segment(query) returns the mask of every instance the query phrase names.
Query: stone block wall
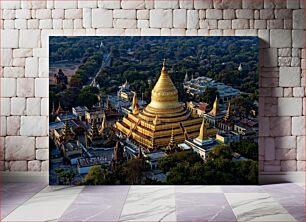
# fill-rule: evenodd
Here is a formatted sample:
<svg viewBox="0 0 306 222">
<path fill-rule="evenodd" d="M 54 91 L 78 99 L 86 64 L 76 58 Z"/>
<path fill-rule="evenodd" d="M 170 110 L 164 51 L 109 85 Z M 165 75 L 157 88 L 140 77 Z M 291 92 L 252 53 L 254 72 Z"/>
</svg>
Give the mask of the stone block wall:
<svg viewBox="0 0 306 222">
<path fill-rule="evenodd" d="M 305 88 L 305 39 L 305 25 L 304 21 L 305 9 L 304 0 L 121 0 L 50 0 L 46 1 L 14 0 L 2 0 L 1 5 L 1 92 L 0 169 L 10 171 L 48 171 L 48 36 L 61 35 L 97 35 L 186 36 L 260 36 L 260 118 L 260 171 L 272 172 L 289 171 L 305 171 L 305 115 L 306 111 Z"/>
</svg>

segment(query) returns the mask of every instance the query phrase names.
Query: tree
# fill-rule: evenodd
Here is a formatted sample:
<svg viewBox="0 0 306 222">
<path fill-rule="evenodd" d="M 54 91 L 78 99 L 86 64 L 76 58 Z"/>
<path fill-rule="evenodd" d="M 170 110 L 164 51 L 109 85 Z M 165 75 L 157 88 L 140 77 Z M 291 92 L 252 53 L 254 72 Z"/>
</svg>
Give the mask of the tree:
<svg viewBox="0 0 306 222">
<path fill-rule="evenodd" d="M 240 142 L 235 142 L 230 144 L 231 150 L 240 154 L 244 157 L 248 158 L 249 159 L 256 160 L 254 161 L 258 160 L 258 144 L 254 142 L 246 141 L 238 141 Z"/>
<path fill-rule="evenodd" d="M 235 169 L 235 175 L 236 177 L 234 182 L 237 184 L 257 184 L 258 182 L 258 161 L 248 160 L 246 161 L 237 161 L 233 163 L 233 169 Z"/>
<path fill-rule="evenodd" d="M 158 161 L 158 165 L 159 169 L 160 169 L 165 173 L 169 171 L 170 171 L 171 168 L 175 167 L 176 163 L 176 159 L 175 159 L 174 155 L 170 155 L 172 154 L 169 155 L 165 157 L 164 157 Z"/>
<path fill-rule="evenodd" d="M 208 153 L 207 158 L 207 159 L 211 160 L 224 159 L 232 159 L 232 151 L 230 146 L 228 145 L 215 145 L 212 150 Z"/>
<path fill-rule="evenodd" d="M 132 184 L 130 185 L 137 184 L 142 184 L 143 180 L 143 176 L 144 176 L 143 172 L 145 169 L 145 165 L 144 160 L 140 159 L 133 159 L 129 161 L 128 161 L 126 165 L 127 179 L 128 184 Z"/>
<path fill-rule="evenodd" d="M 72 107 L 76 105 L 76 101 L 79 93 L 79 89 L 75 87 L 71 87 L 66 89 L 57 95 L 59 95 L 59 101 L 60 101 L 62 106 L 65 110 L 69 110 Z"/>
<path fill-rule="evenodd" d="M 98 97 L 99 91 L 96 87 L 87 86 L 82 89 L 81 90 L 78 96 L 77 101 L 79 105 L 86 106 L 89 108 L 90 108 L 99 101 Z"/>
<path fill-rule="evenodd" d="M 254 92 L 256 93 L 250 95 L 246 94 L 242 94 L 241 96 L 236 97 L 231 100 L 231 105 L 233 110 L 233 114 L 238 117 L 242 118 L 247 117 L 251 115 L 250 111 L 254 109 L 257 113 L 258 108 L 254 103 L 255 100 L 253 99 L 257 99 L 257 95 L 256 97 L 257 92 Z"/>
<path fill-rule="evenodd" d="M 75 75 L 71 77 L 69 83 L 70 86 L 73 87 L 81 87 L 82 83 L 80 78 Z"/>
<path fill-rule="evenodd" d="M 217 89 L 213 87 L 207 87 L 203 94 L 200 98 L 201 101 L 207 103 L 211 106 L 212 106 L 212 105 L 215 100 L 216 96 L 219 96 L 219 93 Z"/>
<path fill-rule="evenodd" d="M 62 174 L 64 171 L 65 170 L 61 168 L 57 168 L 56 170 L 55 168 L 55 173 L 57 177 L 57 184 L 61 184 L 62 182 Z"/>
<path fill-rule="evenodd" d="M 100 165 L 98 165 L 91 167 L 91 168 L 87 174 L 84 179 L 83 184 L 88 185 L 100 185 L 105 184 L 105 176 L 104 171 Z"/>
<path fill-rule="evenodd" d="M 189 178 L 190 171 L 188 162 L 180 162 L 182 163 L 178 163 L 176 167 L 172 168 L 169 172 L 167 176 L 167 183 L 170 184 L 174 184 L 178 185 L 181 184 L 185 184 L 189 181 L 188 176 Z"/>
<path fill-rule="evenodd" d="M 72 186 L 72 182 L 76 174 L 73 170 L 69 170 L 71 171 L 66 172 L 66 176 L 70 186 L 71 184 Z"/>
<path fill-rule="evenodd" d="M 162 158 L 158 161 L 158 165 L 161 170 L 166 173 L 167 172 L 171 170 L 171 168 L 174 168 L 178 163 L 185 162 L 189 163 L 190 165 L 194 164 L 198 162 L 203 162 L 199 155 L 192 151 L 187 151 L 185 152 L 181 152 L 170 154 Z"/>
</svg>

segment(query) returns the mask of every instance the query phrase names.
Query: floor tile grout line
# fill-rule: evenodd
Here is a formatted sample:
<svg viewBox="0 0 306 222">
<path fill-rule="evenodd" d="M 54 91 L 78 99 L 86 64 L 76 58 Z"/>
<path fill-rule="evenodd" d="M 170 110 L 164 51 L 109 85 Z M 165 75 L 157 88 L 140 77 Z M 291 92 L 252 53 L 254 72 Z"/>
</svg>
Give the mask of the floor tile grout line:
<svg viewBox="0 0 306 222">
<path fill-rule="evenodd" d="M 285 205 L 283 204 L 272 196 L 270 193 L 268 193 L 270 196 L 274 201 L 274 202 L 278 203 L 281 207 L 285 209 L 287 213 L 293 217 L 297 222 L 299 221 L 294 215 L 289 212 L 285 206 L 297 206 L 295 205 Z M 304 205 L 305 213 L 304 211 L 304 216 L 306 216 L 306 207 L 305 209 L 306 206 Z"/>
<path fill-rule="evenodd" d="M 65 214 L 66 210 L 67 211 L 77 198 L 77 196 L 78 198 L 81 193 L 82 193 L 86 186 L 83 186 L 83 187 L 80 191 L 71 202 L 63 212 L 57 219 L 53 219 L 57 221 Z"/>
<path fill-rule="evenodd" d="M 226 194 L 225 196 L 226 192 L 224 192 L 221 186 L 221 189 L 223 192 L 223 194 L 225 198 L 226 201 L 230 207 L 231 211 L 232 211 L 234 216 L 235 216 L 236 220 L 235 222 L 238 222 L 238 219 L 236 214 L 233 209 L 233 208 L 229 202 L 227 197 Z"/>
<path fill-rule="evenodd" d="M 220 186 L 220 188 L 222 192 L 222 194 L 223 194 L 225 199 L 229 206 L 232 212 L 236 219 L 236 221 L 234 222 L 238 222 L 238 219 L 234 211 L 227 198 L 223 189 L 222 190 L 222 186 Z"/>
<path fill-rule="evenodd" d="M 123 209 L 125 205 L 127 199 L 131 188 L 131 185 L 129 185 L 129 186 L 126 197 L 125 198 L 122 206 L 120 212 L 120 214 L 117 220 L 119 222 L 122 215 Z"/>
<path fill-rule="evenodd" d="M 295 220 L 293 221 L 287 221 L 290 222 L 299 222 L 299 220 L 294 216 L 278 201 L 274 198 L 272 197 L 271 193 L 270 193 L 266 191 L 262 193 L 259 194 L 267 194 L 273 201 L 273 203 L 275 203 L 279 205 L 278 207 L 280 207 L 284 209 L 285 211 L 284 213 L 290 216 Z M 226 194 L 241 194 L 243 193 L 248 194 L 245 192 L 237 193 L 233 193 L 228 192 L 224 193 L 224 194 L 228 193 Z M 240 222 L 239 221 L 235 213 L 234 214 L 237 220 L 236 222 Z M 225 196 L 227 201 L 228 201 L 228 199 L 225 194 Z M 232 206 L 230 204 L 231 209 L 233 210 Z M 269 221 L 272 222 L 278 222 L 276 221 Z"/>
<path fill-rule="evenodd" d="M 29 194 L 33 194 L 33 195 L 19 204 L 15 207 L 14 207 L 12 211 L 2 219 L 0 217 L 0 222 L 1 220 L 5 220 L 5 218 L 6 218 L 11 214 L 18 208 L 31 199 L 36 195 L 42 191 L 44 189 L 50 185 L 47 184 L 43 187 L 42 187 L 40 191 L 33 193 L 26 193 Z"/>
</svg>

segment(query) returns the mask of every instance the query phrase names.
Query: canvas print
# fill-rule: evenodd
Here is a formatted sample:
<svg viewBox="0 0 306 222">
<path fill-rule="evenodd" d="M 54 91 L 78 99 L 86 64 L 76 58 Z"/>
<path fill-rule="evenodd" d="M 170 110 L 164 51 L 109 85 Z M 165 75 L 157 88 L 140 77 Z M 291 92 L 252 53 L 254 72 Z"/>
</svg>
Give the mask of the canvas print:
<svg viewBox="0 0 306 222">
<path fill-rule="evenodd" d="M 49 121 L 50 153 L 49 184 L 54 185 L 62 184 L 71 185 L 119 185 L 124 184 L 142 185 L 151 184 L 192 185 L 257 184 L 258 174 L 258 37 L 252 37 L 75 37 L 55 36 L 49 39 L 50 112 Z"/>
</svg>

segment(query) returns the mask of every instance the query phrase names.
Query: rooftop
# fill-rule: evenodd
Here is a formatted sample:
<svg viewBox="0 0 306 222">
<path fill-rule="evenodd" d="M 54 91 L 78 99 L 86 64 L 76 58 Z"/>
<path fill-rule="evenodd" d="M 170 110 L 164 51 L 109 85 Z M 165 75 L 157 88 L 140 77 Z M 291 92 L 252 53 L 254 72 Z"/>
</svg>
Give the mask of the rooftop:
<svg viewBox="0 0 306 222">
<path fill-rule="evenodd" d="M 77 119 L 77 116 L 71 113 L 67 114 L 61 114 L 57 116 L 56 121 L 63 121 Z"/>
<path fill-rule="evenodd" d="M 146 153 L 145 156 L 150 157 L 148 158 L 152 161 L 156 161 L 168 155 L 166 153 L 161 151 L 157 151 L 157 152 Z"/>
<path fill-rule="evenodd" d="M 219 93 L 220 97 L 223 97 L 231 95 L 235 95 L 240 93 L 240 90 L 234 88 L 225 84 L 212 79 L 208 77 L 202 76 L 195 79 L 193 79 L 184 83 L 184 87 L 187 88 L 188 88 L 189 91 L 193 93 L 200 93 L 205 91 L 207 87 L 210 87 L 217 88 Z"/>
<path fill-rule="evenodd" d="M 73 109 L 77 112 L 83 112 L 88 110 L 89 109 L 85 106 L 79 106 L 71 108 Z"/>
<path fill-rule="evenodd" d="M 103 157 L 93 157 L 91 158 L 80 158 L 76 161 L 78 161 L 78 166 L 81 167 L 87 167 L 91 166 L 105 164 L 110 162 L 105 158 Z"/>
</svg>

